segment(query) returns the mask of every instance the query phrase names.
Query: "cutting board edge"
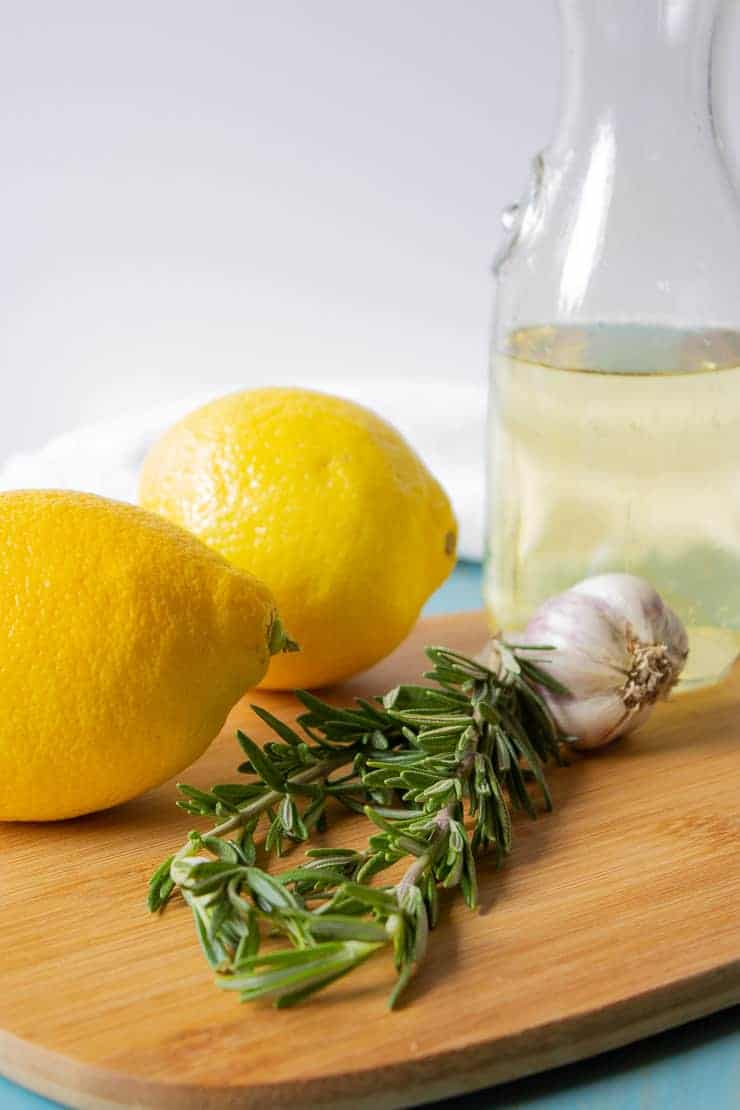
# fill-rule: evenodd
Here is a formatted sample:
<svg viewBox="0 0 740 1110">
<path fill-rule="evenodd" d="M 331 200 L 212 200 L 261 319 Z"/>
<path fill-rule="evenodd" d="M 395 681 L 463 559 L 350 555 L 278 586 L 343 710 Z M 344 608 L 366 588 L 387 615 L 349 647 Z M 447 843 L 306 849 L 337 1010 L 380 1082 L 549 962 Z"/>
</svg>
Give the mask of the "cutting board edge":
<svg viewBox="0 0 740 1110">
<path fill-rule="evenodd" d="M 308 1105 L 336 1110 L 396 1110 L 429 1101 L 460 1095 L 589 1058 L 740 1004 L 740 959 L 596 1010 L 583 1011 L 568 1018 L 499 1039 L 388 1065 L 380 1078 L 378 1068 L 253 1087 L 205 1087 L 193 1084 L 170 1084 L 84 1063 L 0 1030 L 0 1072 L 11 1081 L 78 1110 L 119 1110 L 123 1107 L 143 1107 L 158 1110 L 257 1110 Z"/>
</svg>

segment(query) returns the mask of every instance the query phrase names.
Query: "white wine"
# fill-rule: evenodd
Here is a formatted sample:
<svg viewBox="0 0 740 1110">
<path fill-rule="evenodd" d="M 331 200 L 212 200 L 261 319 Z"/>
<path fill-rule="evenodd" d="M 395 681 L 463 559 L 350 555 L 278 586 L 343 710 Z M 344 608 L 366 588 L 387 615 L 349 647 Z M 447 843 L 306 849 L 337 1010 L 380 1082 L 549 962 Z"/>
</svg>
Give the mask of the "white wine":
<svg viewBox="0 0 740 1110">
<path fill-rule="evenodd" d="M 683 683 L 691 686 L 718 681 L 740 652 L 740 333 L 720 330 L 697 332 L 628 325 L 593 325 L 586 327 L 537 327 L 511 334 L 507 351 L 494 355 L 490 401 L 489 518 L 485 595 L 492 628 L 510 633 L 522 628 L 539 602 L 586 576 L 609 571 L 626 571 L 646 577 L 684 620 L 690 635 L 690 655 Z"/>
</svg>

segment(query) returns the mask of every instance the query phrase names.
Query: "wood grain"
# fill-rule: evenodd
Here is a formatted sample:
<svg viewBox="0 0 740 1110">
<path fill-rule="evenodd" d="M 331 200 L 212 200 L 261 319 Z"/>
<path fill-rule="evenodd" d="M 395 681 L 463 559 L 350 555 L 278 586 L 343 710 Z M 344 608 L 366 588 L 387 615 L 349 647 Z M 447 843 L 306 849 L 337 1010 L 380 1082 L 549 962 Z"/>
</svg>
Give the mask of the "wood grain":
<svg viewBox="0 0 740 1110">
<path fill-rule="evenodd" d="M 481 913 L 473 914 L 448 897 L 425 964 L 398 1013 L 384 1008 L 394 971 L 382 955 L 308 1005 L 280 1013 L 267 1006 L 240 1006 L 234 995 L 214 989 L 185 908 L 173 906 L 157 921 L 143 909 L 147 876 L 161 859 L 180 844 L 192 820 L 175 808 L 172 783 L 107 813 L 54 825 L 0 825 L 0 987 L 0 1072 L 75 1107 L 141 1106 L 219 1110 L 226 1107 L 341 1106 L 399 1107 L 497 1082 L 593 1054 L 740 1001 L 740 669 L 721 688 L 682 696 L 660 709 L 641 733 L 551 774 L 556 812 L 534 823 L 516 822 L 514 854 L 501 871 L 481 865 Z M 480 615 L 463 614 L 427 620 L 393 657 L 336 693 L 338 700 L 379 691 L 420 674 L 422 644 L 439 641 L 469 652 L 481 646 L 485 629 Z M 239 756 L 232 735 L 237 722 L 259 738 L 266 733 L 244 702 L 236 708 L 220 738 L 186 776 L 196 786 L 232 779 Z M 360 821 L 341 817 L 326 842 L 350 845 L 365 841 Z M 294 705 L 287 695 L 259 696 L 274 711 L 290 715 Z"/>
</svg>

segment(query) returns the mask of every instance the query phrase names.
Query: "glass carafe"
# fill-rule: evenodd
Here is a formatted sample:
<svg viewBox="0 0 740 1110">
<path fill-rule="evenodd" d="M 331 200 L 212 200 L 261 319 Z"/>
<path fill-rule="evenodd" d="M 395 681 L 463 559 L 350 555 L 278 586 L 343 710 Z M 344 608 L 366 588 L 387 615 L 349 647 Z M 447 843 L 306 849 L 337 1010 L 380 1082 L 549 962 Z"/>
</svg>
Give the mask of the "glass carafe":
<svg viewBox="0 0 740 1110">
<path fill-rule="evenodd" d="M 691 646 L 686 683 L 709 683 L 721 677 L 740 651 L 740 208 L 713 123 L 711 65 L 718 10 L 716 0 L 562 0 L 563 88 L 559 126 L 551 146 L 535 159 L 529 194 L 509 215 L 509 238 L 497 261 L 498 293 L 491 376 L 488 531 L 485 595 L 492 628 L 515 633 L 544 598 L 591 574 L 625 570 L 650 579 L 688 626 Z"/>
</svg>

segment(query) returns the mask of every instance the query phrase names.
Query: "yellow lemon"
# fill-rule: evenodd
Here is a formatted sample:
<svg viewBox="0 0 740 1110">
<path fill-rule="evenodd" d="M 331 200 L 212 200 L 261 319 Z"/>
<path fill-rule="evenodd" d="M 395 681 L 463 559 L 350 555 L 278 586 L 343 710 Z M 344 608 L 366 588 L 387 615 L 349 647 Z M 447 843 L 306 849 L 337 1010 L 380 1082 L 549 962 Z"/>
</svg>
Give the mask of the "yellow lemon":
<svg viewBox="0 0 740 1110">
<path fill-rule="evenodd" d="M 300 653 L 273 659 L 264 685 L 272 688 L 311 687 L 339 681 L 384 657 L 407 635 L 427 597 L 448 575 L 455 562 L 456 523 L 445 492 L 410 447 L 390 425 L 361 406 L 336 397 L 298 388 L 266 388 L 230 394 L 191 413 L 154 445 L 145 462 L 140 483 L 140 503 L 185 527 L 236 565 L 262 578 L 273 591 L 284 622 L 300 645 Z"/>
<path fill-rule="evenodd" d="M 70 817 L 120 803 L 167 779 L 197 758 L 207 747 L 240 695 L 264 676 L 271 648 L 281 647 L 281 628 L 270 591 L 253 577 L 236 569 L 186 531 L 138 508 L 86 494 L 49 491 L 18 491 L 0 496 L 0 820 L 46 820 Z"/>
</svg>

